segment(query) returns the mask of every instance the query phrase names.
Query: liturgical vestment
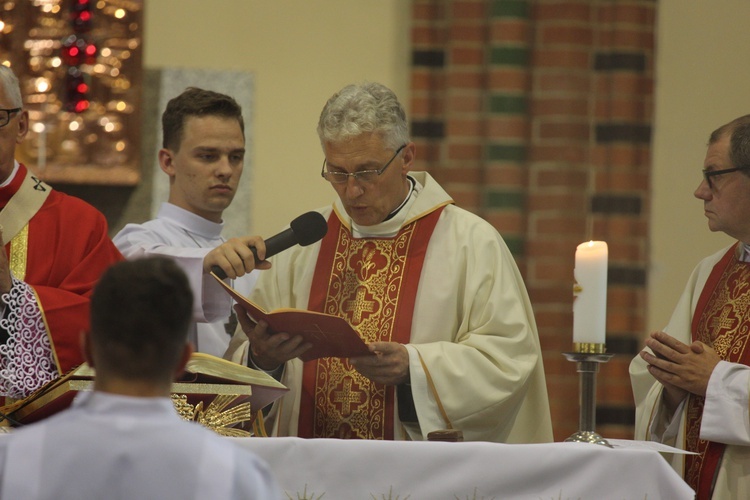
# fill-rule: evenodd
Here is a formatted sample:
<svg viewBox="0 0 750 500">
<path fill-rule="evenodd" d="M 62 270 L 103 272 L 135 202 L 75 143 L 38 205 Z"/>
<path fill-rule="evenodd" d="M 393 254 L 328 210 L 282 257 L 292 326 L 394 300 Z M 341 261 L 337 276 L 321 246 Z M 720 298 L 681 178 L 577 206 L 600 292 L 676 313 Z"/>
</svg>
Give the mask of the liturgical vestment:
<svg viewBox="0 0 750 500">
<path fill-rule="evenodd" d="M 748 290 L 750 263 L 741 261 L 746 257 L 741 245 L 732 245 L 702 260 L 692 273 L 667 326 L 664 331 L 687 345 L 696 339 L 713 346 L 722 359 L 711 374 L 705 399 L 692 396 L 680 405 L 674 416 L 667 415 L 662 402 L 662 386 L 647 372 L 647 365 L 639 355 L 631 362 L 630 373 L 636 405 L 636 439 L 660 441 L 682 449 L 712 451 L 699 457 L 679 454 L 667 455 L 673 467 L 697 490 L 696 483 L 705 486 L 698 499 L 725 500 L 750 497 L 750 419 L 748 415 L 748 403 L 750 399 L 750 367 L 746 364 L 750 346 L 748 342 L 750 318 L 750 294 Z M 697 473 L 702 462 L 704 481 L 699 483 Z M 706 494 L 713 482 L 713 495 Z M 695 423 L 696 415 L 702 415 L 701 419 Z"/>
<path fill-rule="evenodd" d="M 80 199 L 56 191 L 27 173 L 27 168 L 17 163 L 9 179 L 0 189 L 0 208 L 5 212 L 16 208 L 17 196 L 25 182 L 32 197 L 37 193 L 46 197 L 40 207 L 31 213 L 28 220 L 11 239 L 9 223 L 4 223 L 3 236 L 13 281 L 12 287 L 6 298 L 1 328 L 4 332 L 5 341 L 0 347 L 0 395 L 20 398 L 81 363 L 80 333 L 89 329 L 89 301 L 92 290 L 101 273 L 112 263 L 122 260 L 122 256 L 108 237 L 106 220 L 100 212 Z"/>
<path fill-rule="evenodd" d="M 273 405 L 266 422 L 272 435 L 308 436 L 312 425 L 313 436 L 423 440 L 430 431 L 451 428 L 462 431 L 464 439 L 515 443 L 552 442 L 550 414 L 539 342 L 531 305 L 520 273 L 503 239 L 488 222 L 452 204 L 450 197 L 426 172 L 411 172 L 413 189 L 404 206 L 391 218 L 375 226 L 359 227 L 348 217 L 340 202 L 320 211 L 329 222 L 329 230 L 322 242 L 303 247 L 298 246 L 272 257 L 273 268 L 261 274 L 251 299 L 267 310 L 287 307 L 318 310 L 346 317 L 366 342 L 387 340 L 404 343 L 409 353 L 410 387 L 399 386 L 398 391 L 411 389 L 417 421 L 401 422 L 398 411 L 382 412 L 383 405 L 393 402 L 393 388 L 372 384 L 364 389 L 361 380 L 346 361 L 330 358 L 304 363 L 297 358 L 286 363 L 281 380 L 291 391 Z M 325 434 L 321 423 L 333 417 L 345 422 L 340 435 L 335 432 Z M 247 360 L 247 343 L 232 358 L 239 362 Z M 378 323 L 377 332 L 367 326 L 374 317 Z M 357 432 L 366 426 L 373 434 Z M 408 269 L 418 260 L 417 272 Z M 392 428 L 392 435 L 379 431 Z"/>
</svg>

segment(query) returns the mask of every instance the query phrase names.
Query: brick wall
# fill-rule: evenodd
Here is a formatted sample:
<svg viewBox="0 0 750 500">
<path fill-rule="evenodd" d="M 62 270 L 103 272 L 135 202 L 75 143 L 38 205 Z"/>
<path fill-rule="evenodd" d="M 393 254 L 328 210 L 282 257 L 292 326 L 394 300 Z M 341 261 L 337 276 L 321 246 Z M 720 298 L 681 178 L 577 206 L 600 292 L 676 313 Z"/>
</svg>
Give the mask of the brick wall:
<svg viewBox="0 0 750 500">
<path fill-rule="evenodd" d="M 607 349 L 616 355 L 601 370 L 597 378 L 597 431 L 606 437 L 631 438 L 634 409 L 627 367 L 638 350 L 645 323 L 645 268 L 648 257 L 648 203 L 650 156 L 650 125 L 653 113 L 653 67 L 656 2 L 652 0 L 462 0 L 412 0 L 412 134 L 419 150 L 416 168 L 430 171 L 462 207 L 481 215 L 495 226 L 513 251 L 529 290 L 542 344 L 556 441 L 564 440 L 578 428 L 578 377 L 575 364 L 565 360 L 561 353 L 572 349 L 572 292 L 575 246 L 590 239 L 607 241 L 609 247 Z"/>
</svg>

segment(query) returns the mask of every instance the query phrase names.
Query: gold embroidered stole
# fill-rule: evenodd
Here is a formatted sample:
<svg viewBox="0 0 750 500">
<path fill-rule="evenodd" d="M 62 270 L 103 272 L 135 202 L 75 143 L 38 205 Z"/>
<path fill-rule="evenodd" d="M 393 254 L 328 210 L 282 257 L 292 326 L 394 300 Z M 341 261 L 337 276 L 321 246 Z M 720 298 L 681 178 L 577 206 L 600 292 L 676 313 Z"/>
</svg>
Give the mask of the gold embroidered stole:
<svg viewBox="0 0 750 500">
<path fill-rule="evenodd" d="M 750 365 L 750 349 L 747 349 L 750 334 L 750 263 L 738 261 L 735 244 L 713 268 L 700 296 L 693 319 L 692 328 L 693 340 L 699 340 L 713 347 L 722 360 Z M 697 499 L 711 499 L 715 478 L 725 446 L 724 444 L 699 439 L 702 415 L 705 398 L 690 394 L 687 409 L 686 434 L 686 449 L 700 454 L 686 456 L 685 480 L 697 493 Z"/>
<path fill-rule="evenodd" d="M 0 228 L 2 228 L 3 242 L 11 242 L 10 251 L 9 266 L 15 277 L 20 280 L 25 280 L 28 245 L 28 222 L 34 216 L 44 203 L 51 190 L 51 188 L 26 170 L 26 175 L 20 187 L 0 212 Z"/>
<path fill-rule="evenodd" d="M 434 228 L 444 207 L 440 208 L 406 225 L 392 238 L 353 238 L 349 229 L 343 225 L 334 211 L 329 218 L 327 234 L 322 242 L 310 293 L 309 309 L 346 318 L 366 342 L 385 341 L 409 343 L 415 300 L 425 254 Z M 302 396 L 298 436 L 319 438 L 394 439 L 395 387 L 374 383 L 357 372 L 346 359 L 322 358 L 304 364 Z"/>
</svg>

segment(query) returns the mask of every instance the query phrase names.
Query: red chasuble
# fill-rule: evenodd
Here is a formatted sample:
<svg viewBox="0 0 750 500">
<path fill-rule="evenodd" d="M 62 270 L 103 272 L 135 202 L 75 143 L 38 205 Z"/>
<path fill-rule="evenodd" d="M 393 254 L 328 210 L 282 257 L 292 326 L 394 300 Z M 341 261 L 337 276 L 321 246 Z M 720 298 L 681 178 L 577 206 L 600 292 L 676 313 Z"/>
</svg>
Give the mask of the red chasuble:
<svg viewBox="0 0 750 500">
<path fill-rule="evenodd" d="M 28 222 L 26 244 L 20 245 L 5 241 L 5 250 L 15 277 L 23 281 L 32 287 L 44 321 L 44 326 L 52 347 L 54 360 L 57 370 L 60 375 L 83 362 L 78 335 L 89 328 L 89 300 L 93 287 L 101 274 L 108 266 L 124 259 L 108 237 L 106 220 L 100 212 L 80 199 L 52 190 L 42 206 Z M 22 164 L 10 185 L 0 188 L 0 208 L 4 207 L 20 187 L 26 175 L 26 169 Z M 40 184 L 39 189 L 51 189 Z"/>
<path fill-rule="evenodd" d="M 342 225 L 335 211 L 329 217 L 327 234 L 323 240 L 312 283 L 308 309 L 346 318 L 367 343 L 381 341 L 408 343 L 410 339 L 412 318 L 421 271 L 428 244 L 443 207 L 406 225 L 392 238 L 353 238 L 349 229 Z M 304 368 L 298 436 L 312 438 L 394 439 L 395 387 L 374 383 L 357 372 L 344 358 L 322 358 L 305 363 Z"/>
<path fill-rule="evenodd" d="M 750 350 L 747 345 L 750 335 L 750 263 L 738 261 L 735 244 L 714 267 L 701 293 L 692 322 L 692 338 L 713 347 L 722 360 L 746 365 L 750 365 Z M 688 455 L 686 459 L 685 480 L 697 493 L 697 499 L 711 499 L 714 482 L 725 446 L 724 444 L 699 439 L 700 428 L 704 402 L 704 397 L 691 395 L 688 401 L 686 430 L 686 450 L 696 452 L 700 455 Z"/>
</svg>

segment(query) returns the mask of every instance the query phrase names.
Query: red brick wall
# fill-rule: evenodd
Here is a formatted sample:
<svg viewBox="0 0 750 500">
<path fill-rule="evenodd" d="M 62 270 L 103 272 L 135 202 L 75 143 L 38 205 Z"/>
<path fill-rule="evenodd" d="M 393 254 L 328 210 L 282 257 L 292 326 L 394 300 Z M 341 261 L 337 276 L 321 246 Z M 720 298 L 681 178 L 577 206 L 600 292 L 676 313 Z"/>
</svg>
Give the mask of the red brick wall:
<svg viewBox="0 0 750 500">
<path fill-rule="evenodd" d="M 542 345 L 556 440 L 563 440 L 578 429 L 578 377 L 575 364 L 565 360 L 561 353 L 572 349 L 572 290 L 575 247 L 588 239 L 605 240 L 609 247 L 607 350 L 616 355 L 602 367 L 597 379 L 597 431 L 606 437 L 631 438 L 634 409 L 627 368 L 638 349 L 645 322 L 645 268 L 648 256 L 648 200 L 650 157 L 650 128 L 653 112 L 653 68 L 656 1 L 648 0 L 612 0 L 605 2 L 574 0 L 413 0 L 412 135 L 418 147 L 418 169 L 429 170 L 461 206 L 483 216 L 498 229 L 514 253 L 531 296 Z"/>
</svg>

